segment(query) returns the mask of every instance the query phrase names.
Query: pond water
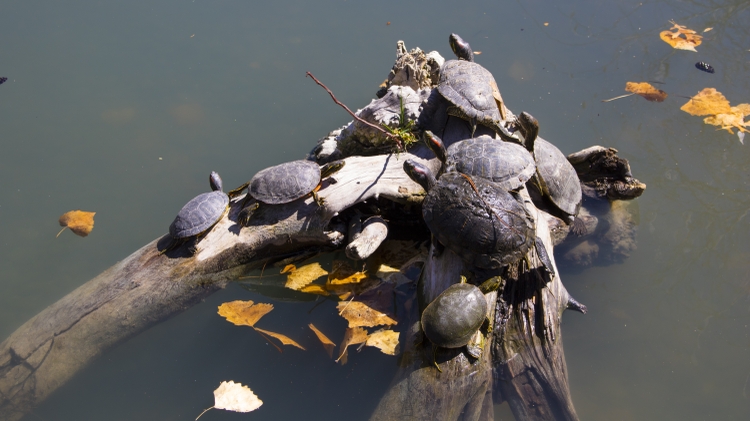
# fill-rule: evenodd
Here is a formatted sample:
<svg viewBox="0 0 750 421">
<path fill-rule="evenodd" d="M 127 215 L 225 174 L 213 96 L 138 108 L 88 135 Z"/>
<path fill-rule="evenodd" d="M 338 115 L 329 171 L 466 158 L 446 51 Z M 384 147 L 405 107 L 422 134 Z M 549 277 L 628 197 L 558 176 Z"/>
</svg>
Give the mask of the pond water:
<svg viewBox="0 0 750 421">
<path fill-rule="evenodd" d="M 0 17 L 0 75 L 9 78 L 0 88 L 0 335 L 3 339 L 44 308 L 164 232 L 183 203 L 208 188 L 207 173 L 216 169 L 231 189 L 268 165 L 303 157 L 319 138 L 350 120 L 304 73 L 310 70 L 353 109 L 368 104 L 393 63 L 397 41 L 450 57 L 447 36 L 456 31 L 482 53 L 476 59 L 493 73 L 510 109 L 530 111 L 542 124 L 541 134 L 568 154 L 594 144 L 615 147 L 649 189 L 638 201 L 638 248 L 621 263 L 584 268 L 562 265 L 560 272 L 568 291 L 589 308 L 589 314 L 565 313 L 563 334 L 573 400 L 581 419 L 641 420 L 646 419 L 750 419 L 750 216 L 750 146 L 678 108 L 705 86 L 720 90 L 733 105 L 750 102 L 750 3 L 741 0 L 624 2 L 584 0 L 567 1 L 363 2 L 348 0 L 251 2 L 135 1 L 5 2 Z M 212 392 L 223 379 L 248 384 L 266 403 L 249 416 L 213 410 L 202 419 L 366 419 L 394 375 L 396 360 L 371 348 L 352 355 L 347 366 L 333 364 L 306 327 L 311 322 L 333 333 L 344 329 L 332 305 L 276 302 L 233 285 L 209 297 L 205 302 L 111 350 L 61 388 L 25 420 L 189 420 L 214 403 Z M 277 308 L 260 322 L 309 346 L 306 352 L 288 348 L 281 355 L 250 329 L 230 325 L 215 313 L 219 303 L 237 299 L 273 302 Z M 658 38 L 671 20 L 699 31 L 711 26 L 697 52 L 675 50 Z M 58 215 L 76 208 L 96 211 L 96 229 L 85 239 L 65 232 L 56 239 Z M 671 95 L 661 104 L 635 96 L 603 104 L 600 100 L 622 95 L 626 81 L 656 81 Z M 712 64 L 716 74 L 703 73 L 693 66 L 700 60 Z M 506 408 L 499 408 L 496 419 L 513 419 Z"/>
</svg>

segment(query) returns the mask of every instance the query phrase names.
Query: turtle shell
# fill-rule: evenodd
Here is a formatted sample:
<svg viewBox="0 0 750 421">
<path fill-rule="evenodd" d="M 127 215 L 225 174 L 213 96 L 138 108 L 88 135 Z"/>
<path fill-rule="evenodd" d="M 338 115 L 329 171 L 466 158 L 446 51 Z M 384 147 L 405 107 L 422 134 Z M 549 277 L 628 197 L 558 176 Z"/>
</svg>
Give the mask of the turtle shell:
<svg viewBox="0 0 750 421">
<path fill-rule="evenodd" d="M 577 216 L 582 200 L 582 192 L 579 178 L 573 166 L 556 146 L 538 136 L 534 143 L 534 157 L 539 178 L 539 183 L 543 194 L 558 208 L 570 217 Z"/>
<path fill-rule="evenodd" d="M 476 286 L 464 283 L 458 283 L 450 286 L 424 309 L 421 319 L 422 329 L 429 340 L 437 346 L 448 348 L 456 348 L 466 345 L 474 334 L 481 326 L 487 316 L 487 305 L 485 297 Z"/>
<path fill-rule="evenodd" d="M 523 204 L 512 194 L 490 181 L 479 177 L 471 177 L 455 172 L 447 172 L 441 176 L 427 194 L 422 205 L 423 218 L 431 231 L 440 242 L 461 257 L 468 263 L 484 269 L 495 269 L 520 260 L 532 244 L 535 237 L 533 220 Z"/>
<path fill-rule="evenodd" d="M 185 204 L 169 227 L 169 233 L 175 239 L 183 239 L 198 235 L 206 231 L 219 221 L 226 210 L 229 203 L 229 198 L 225 192 L 219 190 L 200 194 Z"/>
<path fill-rule="evenodd" d="M 312 192 L 319 185 L 321 178 L 320 166 L 313 161 L 303 160 L 297 160 L 280 164 L 260 171 L 250 180 L 248 189 L 251 196 L 261 202 L 269 204 L 282 204 L 291 202 Z"/>
<path fill-rule="evenodd" d="M 497 140 L 485 135 L 454 143 L 447 148 L 446 171 L 456 171 L 473 176 L 485 178 L 498 184 L 503 190 L 514 190 L 520 188 L 535 174 L 536 168 L 533 157 L 525 148 L 518 144 Z"/>
<path fill-rule="evenodd" d="M 493 88 L 496 84 L 491 73 L 478 63 L 461 60 L 450 60 L 445 62 L 441 70 L 438 86 L 438 90 L 442 96 L 455 106 L 450 108 L 448 113 L 463 118 L 483 124 L 499 132 L 502 118 L 493 93 Z"/>
</svg>

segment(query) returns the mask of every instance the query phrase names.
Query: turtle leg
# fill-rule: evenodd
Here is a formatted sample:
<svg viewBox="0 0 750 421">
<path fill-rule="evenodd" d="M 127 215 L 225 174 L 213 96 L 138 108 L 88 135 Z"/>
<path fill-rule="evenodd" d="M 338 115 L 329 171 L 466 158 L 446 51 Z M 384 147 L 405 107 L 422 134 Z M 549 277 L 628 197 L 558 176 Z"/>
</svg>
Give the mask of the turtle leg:
<svg viewBox="0 0 750 421">
<path fill-rule="evenodd" d="M 575 217 L 574 217 L 572 222 L 571 223 L 570 232 L 578 236 L 582 236 L 587 234 L 587 228 L 585 224 L 581 218 Z"/>
<path fill-rule="evenodd" d="M 254 213 L 260 206 L 258 202 L 243 209 L 240 212 L 238 216 L 238 220 L 242 226 L 248 226 L 251 219 Z"/>
<path fill-rule="evenodd" d="M 228 192 L 227 191 L 227 195 L 231 198 L 229 199 L 233 198 L 238 195 L 249 186 L 249 182 L 246 182 L 240 186 Z M 247 196 L 249 196 L 249 192 L 245 199 L 246 200 L 247 200 Z M 244 207 L 244 202 L 243 205 Z"/>
<path fill-rule="evenodd" d="M 325 199 L 321 197 L 317 194 L 317 190 L 315 190 L 312 192 L 312 196 L 316 204 L 320 207 L 322 207 L 325 203 Z"/>
</svg>

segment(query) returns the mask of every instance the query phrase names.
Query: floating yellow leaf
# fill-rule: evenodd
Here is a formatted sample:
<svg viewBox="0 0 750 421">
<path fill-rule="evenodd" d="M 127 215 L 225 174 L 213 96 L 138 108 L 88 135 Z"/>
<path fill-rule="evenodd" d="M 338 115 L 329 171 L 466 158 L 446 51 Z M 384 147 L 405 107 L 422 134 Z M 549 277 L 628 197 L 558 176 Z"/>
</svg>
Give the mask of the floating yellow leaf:
<svg viewBox="0 0 750 421">
<path fill-rule="evenodd" d="M 367 331 L 359 326 L 355 328 L 347 328 L 340 349 L 340 356 L 336 360 L 337 362 L 341 361 L 343 365 L 346 361 L 346 357 L 348 346 L 356 344 L 360 344 L 366 342 L 368 335 Z"/>
<path fill-rule="evenodd" d="M 707 115 L 711 115 L 727 113 L 731 113 L 731 107 L 729 101 L 719 92 L 714 88 L 705 88 L 690 99 L 686 104 L 681 107 L 682 110 L 692 115 L 700 116 Z"/>
<path fill-rule="evenodd" d="M 317 337 L 320 341 L 331 359 L 336 345 L 325 335 L 319 330 L 311 323 L 307 326 L 315 333 Z"/>
<path fill-rule="evenodd" d="M 379 348 L 384 353 L 390 355 L 394 355 L 398 352 L 398 348 L 399 340 L 398 342 L 399 333 L 392 330 L 379 330 L 369 335 L 366 341 L 366 346 L 373 346 Z"/>
<path fill-rule="evenodd" d="M 650 84 L 646 82 L 627 82 L 626 85 L 625 90 L 639 95 L 649 101 L 656 102 L 662 102 L 667 98 L 667 93 L 663 91 L 656 88 Z"/>
<path fill-rule="evenodd" d="M 712 31 L 711 30 L 714 28 L 710 27 L 708 27 L 703 30 L 704 34 L 706 32 Z"/>
<path fill-rule="evenodd" d="M 750 115 L 750 104 L 742 104 L 732 107 L 727 99 L 719 92 L 713 88 L 705 88 L 680 108 L 691 115 L 701 116 L 708 115 L 704 120 L 705 124 L 715 125 L 733 134 L 732 128 L 736 128 L 741 132 L 747 132 L 746 127 L 750 126 L 750 123 L 744 121 L 744 117 Z"/>
<path fill-rule="evenodd" d="M 223 381 L 220 385 L 214 392 L 215 402 L 214 406 L 203 411 L 196 419 L 200 418 L 204 413 L 213 408 L 245 413 L 252 411 L 260 407 L 263 403 L 253 392 L 250 388 L 239 383 L 235 383 L 232 381 Z"/>
<path fill-rule="evenodd" d="M 660 32 L 660 38 L 674 48 L 679 49 L 698 52 L 694 48 L 702 43 L 702 36 L 697 34 L 697 32 L 681 25 L 679 25 L 672 21 L 670 21 L 674 26 L 670 29 L 675 31 L 668 30 Z"/>
<path fill-rule="evenodd" d="M 323 269 L 320 264 L 316 262 L 297 268 L 292 264 L 286 266 L 281 272 L 282 274 L 289 273 L 284 287 L 295 290 L 299 290 L 324 275 L 329 273 Z"/>
<path fill-rule="evenodd" d="M 273 304 L 262 303 L 254 304 L 252 300 L 246 301 L 237 300 L 230 302 L 224 303 L 218 307 L 218 314 L 225 318 L 230 322 L 236 325 L 244 325 L 253 327 L 263 316 L 273 310 Z"/>
<path fill-rule="evenodd" d="M 324 286 L 313 284 L 314 285 L 309 285 L 302 288 L 298 291 L 305 293 L 308 293 L 321 295 L 325 296 L 329 295 L 327 291 Z"/>
<path fill-rule="evenodd" d="M 392 325 L 397 324 L 397 321 L 382 312 L 372 308 L 363 302 L 357 301 L 351 301 L 347 302 L 340 302 L 337 307 L 340 311 L 340 315 L 346 319 L 349 323 L 349 328 L 360 327 L 371 327 L 381 325 Z"/>
<path fill-rule="evenodd" d="M 254 327 L 255 330 L 259 332 L 267 335 L 277 339 L 283 343 L 281 344 L 287 345 L 291 345 L 304 350 L 306 349 L 293 340 L 282 334 Z"/>
<path fill-rule="evenodd" d="M 363 272 L 354 271 L 346 261 L 333 261 L 333 269 L 328 277 L 328 282 L 333 285 L 340 285 L 358 283 L 368 276 Z"/>
<path fill-rule="evenodd" d="M 93 230 L 94 224 L 94 216 L 96 212 L 90 212 L 79 210 L 75 210 L 64 213 L 59 219 L 59 224 L 64 227 L 57 235 L 56 237 L 60 235 L 66 228 L 70 228 L 70 230 L 78 236 L 85 237 Z"/>
</svg>

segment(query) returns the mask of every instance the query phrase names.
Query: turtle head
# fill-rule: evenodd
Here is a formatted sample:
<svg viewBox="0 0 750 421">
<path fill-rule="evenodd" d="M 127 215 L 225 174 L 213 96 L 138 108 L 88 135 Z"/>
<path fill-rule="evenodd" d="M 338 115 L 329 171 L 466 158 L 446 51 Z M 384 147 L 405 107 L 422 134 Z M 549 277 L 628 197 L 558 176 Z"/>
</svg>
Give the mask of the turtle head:
<svg viewBox="0 0 750 421">
<path fill-rule="evenodd" d="M 218 173 L 214 171 L 212 171 L 209 178 L 209 181 L 212 191 L 222 191 L 222 180 Z"/>
<path fill-rule="evenodd" d="M 524 137 L 524 144 L 527 149 L 532 153 L 534 152 L 534 143 L 538 135 L 539 128 L 539 124 L 537 119 L 527 112 L 523 111 L 517 118 L 517 122 Z"/>
<path fill-rule="evenodd" d="M 411 179 L 421 185 L 428 193 L 436 183 L 436 178 L 429 168 L 413 160 L 409 159 L 404 162 L 404 170 Z"/>
<path fill-rule="evenodd" d="M 463 60 L 473 62 L 474 60 L 473 52 L 468 42 L 464 41 L 458 34 L 452 33 L 449 38 L 449 43 L 451 48 L 453 52 L 459 60 Z"/>
<path fill-rule="evenodd" d="M 431 131 L 428 130 L 424 132 L 424 138 L 425 142 L 430 149 L 443 164 L 445 164 L 447 155 L 446 148 L 442 140 L 438 136 L 434 135 Z"/>
</svg>

